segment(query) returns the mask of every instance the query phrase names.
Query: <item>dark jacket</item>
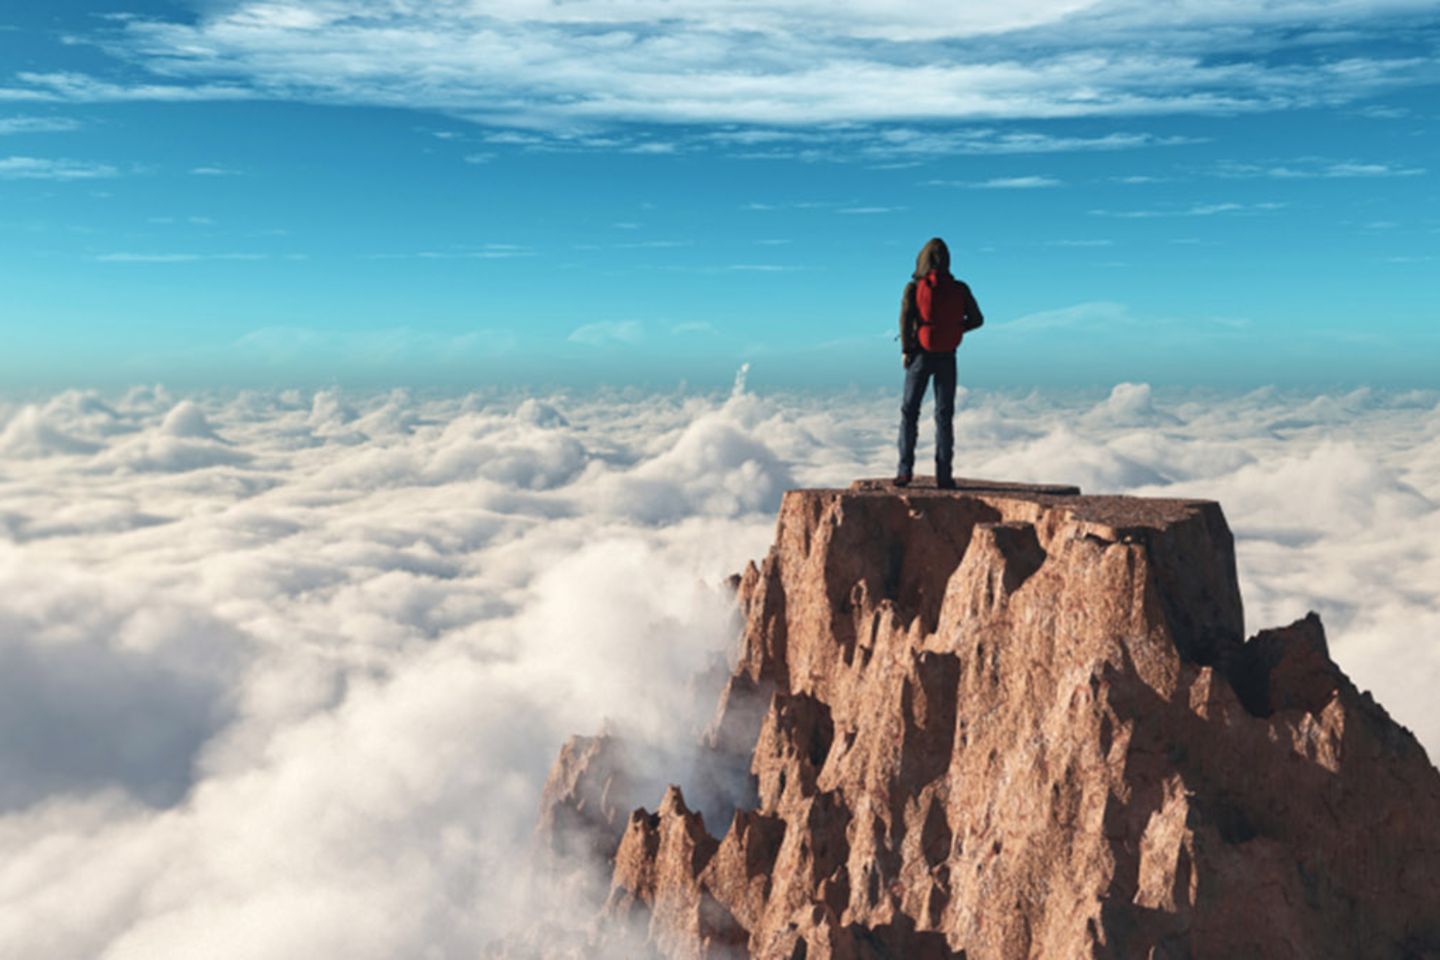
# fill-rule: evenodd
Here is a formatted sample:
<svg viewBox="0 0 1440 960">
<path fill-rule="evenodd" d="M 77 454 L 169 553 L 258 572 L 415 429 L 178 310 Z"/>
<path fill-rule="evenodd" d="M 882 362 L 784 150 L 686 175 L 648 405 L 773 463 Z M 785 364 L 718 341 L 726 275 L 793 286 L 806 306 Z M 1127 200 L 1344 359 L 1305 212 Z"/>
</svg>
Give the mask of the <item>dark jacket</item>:
<svg viewBox="0 0 1440 960">
<path fill-rule="evenodd" d="M 916 281 L 934 270 L 949 275 L 950 260 L 948 248 L 941 238 L 932 238 L 922 248 L 917 258 L 915 272 L 903 292 L 899 318 L 902 353 L 906 355 L 922 352 L 917 333 L 921 318 L 915 300 Z M 983 323 L 983 316 L 971 290 L 963 281 L 956 280 L 966 297 L 966 331 L 979 328 Z"/>
</svg>

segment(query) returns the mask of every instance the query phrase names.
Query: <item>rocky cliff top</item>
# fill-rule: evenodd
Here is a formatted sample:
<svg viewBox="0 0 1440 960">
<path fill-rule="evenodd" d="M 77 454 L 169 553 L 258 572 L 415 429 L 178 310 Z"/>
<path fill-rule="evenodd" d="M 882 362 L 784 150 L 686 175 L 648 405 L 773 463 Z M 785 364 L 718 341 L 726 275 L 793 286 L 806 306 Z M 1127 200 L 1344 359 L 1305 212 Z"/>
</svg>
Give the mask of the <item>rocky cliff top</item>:
<svg viewBox="0 0 1440 960">
<path fill-rule="evenodd" d="M 795 490 L 784 495 L 773 549 L 738 578 L 737 599 L 744 621 L 737 657 L 702 745 L 698 777 L 746 779 L 723 822 L 707 824 L 676 785 L 658 797 L 630 797 L 621 746 L 608 736 L 568 743 L 546 789 L 542 835 L 553 848 L 582 849 L 609 865 L 611 893 L 591 948 L 603 951 L 612 931 L 642 929 L 645 949 L 664 957 L 851 958 L 910 957 L 1440 957 L 1440 776 L 1415 738 L 1351 683 L 1332 659 L 1317 616 L 1245 639 L 1232 536 L 1215 502 L 1081 496 L 1076 488 L 963 481 L 955 492 L 862 479 L 847 490 Z"/>
<path fill-rule="evenodd" d="M 864 479 L 855 481 L 843 494 L 890 498 L 900 495 L 915 503 L 929 497 L 963 498 L 977 497 L 992 501 L 1019 500 L 1062 509 L 1079 518 L 1115 529 L 1163 528 L 1187 518 L 1196 510 L 1215 505 L 1213 501 L 1107 495 L 1082 495 L 1079 487 L 1070 485 L 1003 482 L 958 478 L 955 490 L 941 490 L 935 486 L 932 478 L 922 477 L 912 486 L 897 489 L 889 479 Z M 835 490 L 812 489 L 790 491 L 791 495 L 818 496 L 843 492 Z"/>
</svg>

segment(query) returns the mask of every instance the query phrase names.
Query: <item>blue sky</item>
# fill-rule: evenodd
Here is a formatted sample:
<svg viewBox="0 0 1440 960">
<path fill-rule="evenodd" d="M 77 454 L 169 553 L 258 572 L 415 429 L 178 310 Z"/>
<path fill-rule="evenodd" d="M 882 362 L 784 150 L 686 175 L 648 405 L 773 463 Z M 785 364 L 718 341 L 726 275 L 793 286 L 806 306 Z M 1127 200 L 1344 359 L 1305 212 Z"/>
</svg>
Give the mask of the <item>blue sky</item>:
<svg viewBox="0 0 1440 960">
<path fill-rule="evenodd" d="M 981 386 L 1152 384 L 1437 385 L 1440 203 L 1435 184 L 1439 18 L 1432 3 L 1287 0 L 1265 3 L 1038 0 L 936 11 L 933 4 L 622 0 L 399 3 L 395 0 L 63 2 L 0 8 L 0 381 L 19 388 L 163 381 L 171 385 L 724 383 L 748 360 L 753 382 L 800 385 L 883 384 L 899 376 L 894 313 L 917 247 L 935 233 L 950 240 L 957 274 L 971 281 L 990 321 L 962 350 L 962 381 Z"/>
</svg>

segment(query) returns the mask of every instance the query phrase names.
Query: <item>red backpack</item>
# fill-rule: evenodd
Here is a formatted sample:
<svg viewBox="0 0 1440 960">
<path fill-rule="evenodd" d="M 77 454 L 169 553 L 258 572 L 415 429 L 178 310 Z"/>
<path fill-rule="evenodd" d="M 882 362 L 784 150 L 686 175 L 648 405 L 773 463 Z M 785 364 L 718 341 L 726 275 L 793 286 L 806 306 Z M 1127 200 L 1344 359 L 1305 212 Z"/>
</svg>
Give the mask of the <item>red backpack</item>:
<svg viewBox="0 0 1440 960">
<path fill-rule="evenodd" d="M 915 283 L 915 303 L 920 316 L 918 335 L 920 346 L 928 352 L 953 352 L 960 344 L 965 328 L 966 298 L 963 286 L 947 273 L 933 271 Z"/>
</svg>

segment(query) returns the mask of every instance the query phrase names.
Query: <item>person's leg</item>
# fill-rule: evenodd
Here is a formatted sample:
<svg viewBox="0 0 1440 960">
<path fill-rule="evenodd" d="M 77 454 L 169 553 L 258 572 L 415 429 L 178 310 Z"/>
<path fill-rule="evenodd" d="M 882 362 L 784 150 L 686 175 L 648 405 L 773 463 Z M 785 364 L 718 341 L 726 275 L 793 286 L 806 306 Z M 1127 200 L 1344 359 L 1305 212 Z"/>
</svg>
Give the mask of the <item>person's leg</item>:
<svg viewBox="0 0 1440 960">
<path fill-rule="evenodd" d="M 906 367 L 902 397 L 900 430 L 898 443 L 899 455 L 897 478 L 907 478 L 913 475 L 914 462 L 918 431 L 918 419 L 922 401 L 929 379 L 929 373 L 926 354 L 917 354 Z"/>
<path fill-rule="evenodd" d="M 935 394 L 934 413 L 936 432 L 936 474 L 938 483 L 948 482 L 953 476 L 953 454 L 954 442 L 953 425 L 954 405 L 957 379 L 954 353 L 935 356 L 933 365 Z"/>
</svg>

